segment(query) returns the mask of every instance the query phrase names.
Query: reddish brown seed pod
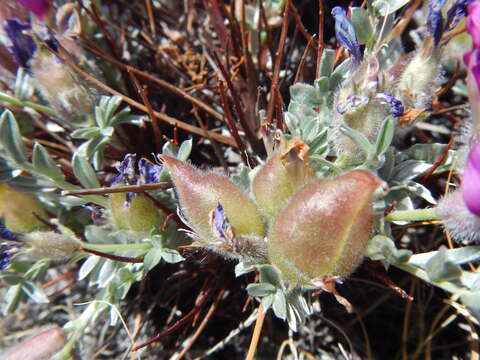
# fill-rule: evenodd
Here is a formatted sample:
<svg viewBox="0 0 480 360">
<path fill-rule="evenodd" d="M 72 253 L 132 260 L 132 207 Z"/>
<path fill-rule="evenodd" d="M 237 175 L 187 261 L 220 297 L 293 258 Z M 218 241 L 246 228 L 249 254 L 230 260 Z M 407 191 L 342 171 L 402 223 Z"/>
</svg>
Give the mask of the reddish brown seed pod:
<svg viewBox="0 0 480 360">
<path fill-rule="evenodd" d="M 161 155 L 160 157 L 169 169 L 179 200 L 181 210 L 189 224 L 197 234 L 206 239 L 216 238 L 211 229 L 210 216 L 211 211 L 215 209 L 220 202 L 232 226 L 238 235 L 254 235 L 263 237 L 265 230 L 264 220 L 256 205 L 240 188 L 227 178 L 221 175 L 210 172 L 203 172 L 196 169 L 186 163 L 169 156 Z"/>
<path fill-rule="evenodd" d="M 308 285 L 313 279 L 321 279 L 324 275 L 343 277 L 348 276 L 359 264 L 363 258 L 364 251 L 370 238 L 374 217 L 372 207 L 372 194 L 381 183 L 380 179 L 365 170 L 354 170 L 342 176 L 331 179 L 322 179 L 307 185 L 299 191 L 279 213 L 274 222 L 268 234 L 268 255 L 270 262 L 278 267 L 286 279 L 292 282 Z"/>
</svg>

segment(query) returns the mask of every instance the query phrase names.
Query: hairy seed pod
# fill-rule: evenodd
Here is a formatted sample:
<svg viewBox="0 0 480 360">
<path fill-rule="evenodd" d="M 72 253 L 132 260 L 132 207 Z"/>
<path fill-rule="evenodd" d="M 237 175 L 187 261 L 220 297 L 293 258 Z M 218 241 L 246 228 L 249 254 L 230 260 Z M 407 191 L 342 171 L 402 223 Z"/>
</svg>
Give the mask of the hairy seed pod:
<svg viewBox="0 0 480 360">
<path fill-rule="evenodd" d="M 0 184 L 0 218 L 2 219 L 5 226 L 15 232 L 27 232 L 38 229 L 45 228 L 45 224 L 40 221 L 35 215 L 43 217 L 47 214 L 44 209 L 36 198 L 31 194 L 16 191 L 5 184 Z"/>
<path fill-rule="evenodd" d="M 66 337 L 63 330 L 58 327 L 55 327 L 41 331 L 30 337 L 18 344 L 14 346 L 5 352 L 0 354 L 0 358 L 4 360 L 16 360 L 20 359 L 39 360 L 49 359 L 65 345 Z"/>
<path fill-rule="evenodd" d="M 186 163 L 165 155 L 159 156 L 169 169 L 179 200 L 180 208 L 188 223 L 198 235 L 207 240 L 216 238 L 211 229 L 210 218 L 211 211 L 215 209 L 220 201 L 226 215 L 237 234 L 242 235 L 249 235 L 264 236 L 264 226 L 263 219 L 255 203 L 236 185 L 224 176 L 209 172 L 201 172 Z"/>
<path fill-rule="evenodd" d="M 303 154 L 301 145 L 306 145 L 298 142 L 297 146 L 293 146 L 282 153 L 273 154 L 259 170 L 254 177 L 252 184 L 252 190 L 258 205 L 266 217 L 270 219 L 274 217 L 289 198 L 298 190 L 308 182 L 314 180 L 314 173 L 308 162 L 306 151 Z"/>
<path fill-rule="evenodd" d="M 373 223 L 372 194 L 381 183 L 377 177 L 364 170 L 354 170 L 342 176 L 332 179 L 322 179 L 307 185 L 294 196 L 291 200 L 280 212 L 276 218 L 268 235 L 268 254 L 270 261 L 280 269 L 286 279 L 294 283 L 309 284 L 311 280 L 317 279 L 326 275 L 342 277 L 348 276 L 359 264 L 362 260 L 365 248 L 370 237 Z"/>
<path fill-rule="evenodd" d="M 80 244 L 78 240 L 69 236 L 49 231 L 36 231 L 28 233 L 22 234 L 19 239 L 24 242 L 30 247 L 29 251 L 33 258 L 49 258 L 55 260 L 64 260 L 75 254 L 80 248 Z"/>
<path fill-rule="evenodd" d="M 142 195 L 135 196 L 127 203 L 125 194 L 120 193 L 118 194 L 111 194 L 109 201 L 112 219 L 114 223 L 119 229 L 136 231 L 141 232 L 147 232 L 156 226 L 161 227 L 166 216 L 159 210 L 151 200 Z"/>
</svg>

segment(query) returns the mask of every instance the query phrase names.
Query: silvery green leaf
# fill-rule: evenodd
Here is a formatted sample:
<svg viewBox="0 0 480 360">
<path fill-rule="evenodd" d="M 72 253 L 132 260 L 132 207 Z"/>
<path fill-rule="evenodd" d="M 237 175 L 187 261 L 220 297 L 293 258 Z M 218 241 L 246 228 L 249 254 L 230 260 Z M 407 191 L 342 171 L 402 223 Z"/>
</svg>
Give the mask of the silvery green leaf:
<svg viewBox="0 0 480 360">
<path fill-rule="evenodd" d="M 329 78 L 325 76 L 322 76 L 320 77 L 314 81 L 314 85 L 317 92 L 317 98 L 322 99 L 329 94 L 330 84 Z"/>
<path fill-rule="evenodd" d="M 257 284 L 249 284 L 247 287 L 247 291 L 250 296 L 257 297 L 262 297 L 270 295 L 275 294 L 277 290 L 276 287 L 271 284 L 267 283 L 259 283 Z"/>
<path fill-rule="evenodd" d="M 103 103 L 101 103 L 101 105 L 105 110 L 105 118 L 110 119 L 123 101 L 121 97 L 116 95 L 113 96 L 107 97 L 102 97 Z"/>
<path fill-rule="evenodd" d="M 111 126 L 107 126 L 101 129 L 101 135 L 105 137 L 110 137 L 112 136 L 114 132 L 114 128 Z"/>
<path fill-rule="evenodd" d="M 72 166 L 74 174 L 81 184 L 86 188 L 97 188 L 101 186 L 97 178 L 94 170 L 90 164 L 85 157 L 77 153 L 75 153 L 72 160 Z"/>
<path fill-rule="evenodd" d="M 29 281 L 25 281 L 22 286 L 22 291 L 30 298 L 35 302 L 38 303 L 47 303 L 49 302 L 48 298 L 42 289 L 34 284 L 34 283 Z"/>
<path fill-rule="evenodd" d="M 395 127 L 393 118 L 389 115 L 383 122 L 378 134 L 375 145 L 375 152 L 377 156 L 381 155 L 386 152 L 391 143 L 393 139 Z"/>
<path fill-rule="evenodd" d="M 462 302 L 473 314 L 477 319 L 478 320 L 480 320 L 480 291 L 473 291 L 471 292 L 466 292 L 462 294 L 460 298 L 461 298 Z"/>
<path fill-rule="evenodd" d="M 368 257 L 373 260 L 381 260 L 388 264 L 396 264 L 408 261 L 412 254 L 410 250 L 401 249 L 397 249 L 392 239 L 382 235 L 377 235 L 369 241 L 365 254 Z"/>
<path fill-rule="evenodd" d="M 80 268 L 78 275 L 78 279 L 81 280 L 85 279 L 92 271 L 97 265 L 100 261 L 100 257 L 92 255 L 90 255 Z"/>
<path fill-rule="evenodd" d="M 346 126 L 342 126 L 341 125 L 340 130 L 343 134 L 347 136 L 367 154 L 367 155 L 374 154 L 375 150 L 374 147 L 365 136 L 365 135 L 358 131 L 352 128 Z"/>
<path fill-rule="evenodd" d="M 10 286 L 6 292 L 3 298 L 2 303 L 2 312 L 4 315 L 12 313 L 16 310 L 21 299 L 23 294 L 22 289 L 22 285 L 20 284 L 18 285 Z"/>
<path fill-rule="evenodd" d="M 264 308 L 264 312 L 266 312 L 272 305 L 275 299 L 275 294 L 271 294 L 264 297 L 262 297 L 262 303 Z"/>
<path fill-rule="evenodd" d="M 180 160 L 185 161 L 187 160 L 191 153 L 192 147 L 192 139 L 188 139 L 190 140 L 183 141 L 180 146 L 178 150 L 177 157 Z"/>
<path fill-rule="evenodd" d="M 398 10 L 402 7 L 404 6 L 412 0 L 374 0 L 372 5 L 382 16 L 386 16 L 391 14 Z"/>
<path fill-rule="evenodd" d="M 308 84 L 302 83 L 297 83 L 289 87 L 289 89 L 292 101 L 294 101 L 298 103 L 306 106 L 311 107 L 319 106 L 320 104 L 319 100 L 317 96 L 317 90 L 312 86 Z"/>
<path fill-rule="evenodd" d="M 388 148 L 386 152 L 384 154 L 384 162 L 382 166 L 378 171 L 379 176 L 384 180 L 386 181 L 390 180 L 391 177 L 393 173 L 393 169 L 395 164 L 395 160 L 394 149 L 392 148 Z"/>
<path fill-rule="evenodd" d="M 116 275 L 116 264 L 114 261 L 106 259 L 100 269 L 98 275 L 97 279 L 99 287 L 102 288 L 108 286 L 111 281 Z"/>
<path fill-rule="evenodd" d="M 334 91 L 342 84 L 344 80 L 346 75 L 351 67 L 351 62 L 350 58 L 348 58 L 338 65 L 333 72 L 330 77 L 330 91 Z"/>
<path fill-rule="evenodd" d="M 37 172 L 54 180 L 65 180 L 65 177 L 63 173 L 53 160 L 50 155 L 42 145 L 38 143 L 35 143 L 33 151 L 32 160 L 33 166 Z"/>
<path fill-rule="evenodd" d="M 322 77 L 327 77 L 327 78 L 331 76 L 333 70 L 335 54 L 335 50 L 331 49 L 324 49 L 322 55 L 320 65 L 320 71 L 319 76 Z"/>
<path fill-rule="evenodd" d="M 355 32 L 358 42 L 363 45 L 369 43 L 373 36 L 373 28 L 366 10 L 362 8 L 358 7 L 350 7 L 350 20 L 355 28 Z"/>
<path fill-rule="evenodd" d="M 435 198 L 432 195 L 429 189 L 422 185 L 418 183 L 414 182 L 408 182 L 407 184 L 407 188 L 409 192 L 411 192 L 427 201 L 431 204 L 436 204 L 437 202 Z"/>
<path fill-rule="evenodd" d="M 288 111 L 284 113 L 285 121 L 286 124 L 288 129 L 293 136 L 301 136 L 300 129 L 300 121 L 298 117 L 293 113 Z"/>
<path fill-rule="evenodd" d="M 287 303 L 284 292 L 282 291 L 278 291 L 272 296 L 274 296 L 274 300 L 272 306 L 272 308 L 276 317 L 281 318 L 279 319 L 285 320 L 287 316 Z"/>
<path fill-rule="evenodd" d="M 111 118 L 109 119 L 108 124 L 109 126 L 113 127 L 117 126 L 121 124 L 130 123 L 138 123 L 140 117 L 138 116 L 130 115 L 130 110 L 127 106 L 127 108 L 125 108 L 121 111 Z"/>
<path fill-rule="evenodd" d="M 298 119 L 302 119 L 298 123 L 299 128 L 302 128 L 304 123 L 305 119 L 312 119 L 317 118 L 318 115 L 316 111 L 314 111 L 312 107 L 307 105 L 302 104 L 292 100 L 289 105 L 288 107 L 288 111 L 294 114 Z"/>
<path fill-rule="evenodd" d="M 448 260 L 454 263 L 459 265 L 468 263 L 476 261 L 480 259 L 480 245 L 475 246 L 468 246 L 460 248 L 444 250 Z M 427 263 L 439 252 L 433 250 L 432 252 L 422 253 L 413 255 L 410 259 L 409 262 L 419 267 L 425 268 Z"/>
<path fill-rule="evenodd" d="M 13 168 L 9 166 L 6 162 L 0 160 L 0 182 L 3 182 L 11 179 L 21 174 L 22 170 Z"/>
<path fill-rule="evenodd" d="M 407 149 L 397 153 L 396 156 L 396 162 L 398 163 L 402 162 L 406 160 L 413 160 L 424 161 L 430 164 L 433 164 L 437 161 L 444 151 L 446 145 L 442 144 L 435 143 L 433 144 L 416 144 Z M 452 160 L 454 156 L 454 152 L 450 150 L 446 158 L 444 163 L 449 164 Z"/>
<path fill-rule="evenodd" d="M 23 145 L 22 138 L 19 130 L 18 125 L 12 112 L 8 110 L 4 110 L 0 118 L 0 141 L 2 145 L 3 149 L 8 157 L 13 161 L 18 164 L 23 164 L 27 163 L 27 158 L 25 154 L 25 149 Z"/>
<path fill-rule="evenodd" d="M 162 250 L 161 256 L 164 261 L 171 264 L 180 262 L 184 260 L 186 260 L 181 256 L 178 251 L 174 249 L 164 248 Z"/>
<path fill-rule="evenodd" d="M 18 176 L 7 181 L 7 183 L 11 188 L 17 191 L 26 192 L 51 192 L 56 190 L 56 186 L 53 186 L 51 181 L 35 178 L 24 176 Z"/>
<path fill-rule="evenodd" d="M 459 278 L 462 274 L 462 270 L 459 265 L 456 264 L 449 259 L 446 248 L 442 246 L 427 262 L 425 265 L 425 269 L 429 277 L 433 282 L 451 280 Z"/>
<path fill-rule="evenodd" d="M 174 157 L 176 157 L 178 151 L 177 147 L 171 142 L 169 141 L 167 142 L 166 142 L 162 148 L 162 154 Z"/>
<path fill-rule="evenodd" d="M 320 128 L 320 123 L 317 118 L 312 118 L 310 119 L 305 119 L 303 123 L 302 132 L 302 139 L 307 143 L 309 143 L 314 140 Z"/>
<path fill-rule="evenodd" d="M 146 272 L 148 272 L 154 268 L 155 266 L 159 264 L 162 258 L 162 253 L 163 249 L 162 248 L 157 246 L 153 246 L 147 253 L 144 258 L 143 264 Z"/>
<path fill-rule="evenodd" d="M 408 160 L 399 164 L 394 167 L 392 175 L 391 180 L 401 183 L 405 182 L 414 178 L 424 173 L 430 169 L 431 165 L 422 161 L 412 160 Z"/>
<path fill-rule="evenodd" d="M 271 265 L 261 265 L 256 268 L 259 272 L 260 276 L 260 282 L 263 283 L 269 283 L 273 285 L 278 288 L 282 287 L 281 279 L 279 271 L 276 268 Z"/>
<path fill-rule="evenodd" d="M 239 262 L 235 267 L 235 277 L 239 277 L 243 275 L 251 272 L 254 271 L 254 266 L 250 264 L 246 264 L 243 262 Z"/>
<path fill-rule="evenodd" d="M 72 138 L 77 139 L 87 139 L 100 136 L 101 135 L 101 131 L 99 127 L 95 126 L 91 127 L 90 127 L 74 130 L 70 135 Z"/>
</svg>

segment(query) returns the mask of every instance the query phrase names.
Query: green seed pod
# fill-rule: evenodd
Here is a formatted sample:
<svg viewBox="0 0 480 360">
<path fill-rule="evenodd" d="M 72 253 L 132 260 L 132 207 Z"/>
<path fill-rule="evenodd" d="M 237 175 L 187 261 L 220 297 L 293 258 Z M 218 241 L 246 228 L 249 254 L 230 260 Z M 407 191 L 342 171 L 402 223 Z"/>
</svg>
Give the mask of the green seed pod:
<svg viewBox="0 0 480 360">
<path fill-rule="evenodd" d="M 125 194 L 121 193 L 116 194 L 111 194 L 109 201 L 112 219 L 118 229 L 142 232 L 147 232 L 156 226 L 162 226 L 163 222 L 165 219 L 165 214 L 159 210 L 151 200 L 142 195 L 134 196 L 127 204 Z"/>
<path fill-rule="evenodd" d="M 80 249 L 80 244 L 78 240 L 69 236 L 52 232 L 44 231 L 35 231 L 21 235 L 19 239 L 30 247 L 29 251 L 31 256 L 34 258 L 48 258 L 56 260 L 63 260 L 71 257 L 74 253 Z"/>
<path fill-rule="evenodd" d="M 312 280 L 319 279 L 326 275 L 344 277 L 348 276 L 359 264 L 363 258 L 364 251 L 370 237 L 374 218 L 372 208 L 372 194 L 381 183 L 377 177 L 364 170 L 354 170 L 342 176 L 332 179 L 323 179 L 307 185 L 294 196 L 291 200 L 280 212 L 276 218 L 268 235 L 268 255 L 270 262 L 278 267 L 286 279 L 292 282 L 306 285 L 310 284 Z"/>
<path fill-rule="evenodd" d="M 305 147 L 306 145 L 297 140 L 287 151 L 280 153 L 274 153 L 258 171 L 255 176 L 252 183 L 252 190 L 257 203 L 261 210 L 268 219 L 272 219 L 289 199 L 302 187 L 307 183 L 313 180 L 315 176 L 313 171 L 309 165 Z"/>
<path fill-rule="evenodd" d="M 9 229 L 16 232 L 28 232 L 37 229 L 45 228 L 45 226 L 34 214 L 34 213 L 39 216 L 45 216 L 45 210 L 34 196 L 31 194 L 20 192 L 14 190 L 8 186 L 0 183 L 0 218 L 3 219 L 4 225 Z"/>
<path fill-rule="evenodd" d="M 202 172 L 183 162 L 169 156 L 164 155 L 160 156 L 169 170 L 179 199 L 181 210 L 188 223 L 198 235 L 207 240 L 212 240 L 216 238 L 212 230 L 210 222 L 210 214 L 220 202 L 226 215 L 237 234 L 242 235 L 249 235 L 264 236 L 264 226 L 263 219 L 255 203 L 236 185 L 227 178 L 218 174 L 207 172 Z"/>
</svg>

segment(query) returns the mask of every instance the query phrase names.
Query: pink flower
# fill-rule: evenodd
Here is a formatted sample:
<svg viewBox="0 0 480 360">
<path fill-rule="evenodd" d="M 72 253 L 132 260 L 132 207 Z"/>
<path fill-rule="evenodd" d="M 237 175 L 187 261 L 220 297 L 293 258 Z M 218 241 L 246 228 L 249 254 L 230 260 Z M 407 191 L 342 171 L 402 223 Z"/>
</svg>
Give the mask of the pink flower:
<svg viewBox="0 0 480 360">
<path fill-rule="evenodd" d="M 35 14 L 39 19 L 44 20 L 46 17 L 51 7 L 50 1 L 48 0 L 18 0 L 23 6 Z"/>
<path fill-rule="evenodd" d="M 480 216 L 480 142 L 476 142 L 471 149 L 468 156 L 467 163 L 466 167 L 465 167 L 462 179 L 462 190 L 464 201 L 468 209 L 475 215 Z"/>
</svg>

